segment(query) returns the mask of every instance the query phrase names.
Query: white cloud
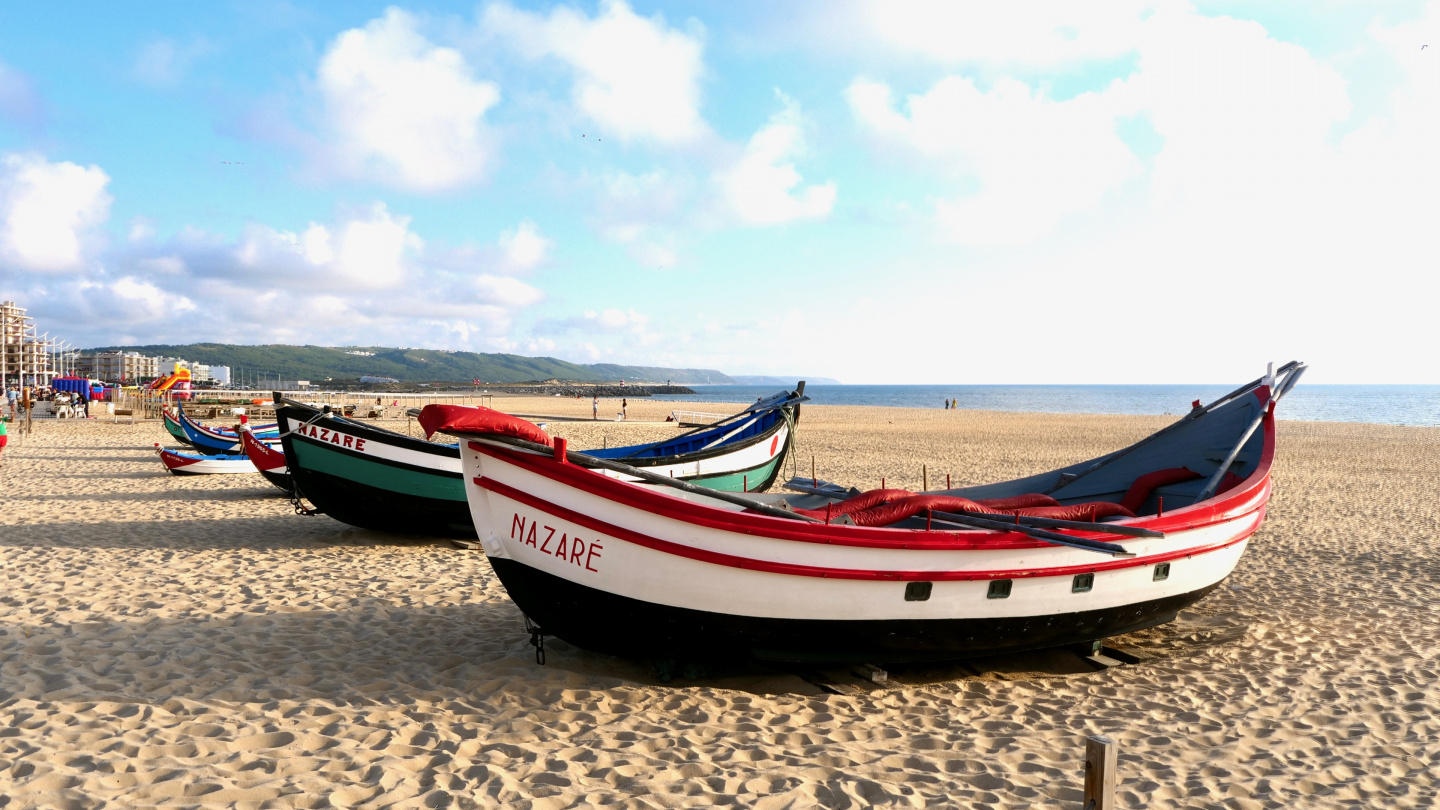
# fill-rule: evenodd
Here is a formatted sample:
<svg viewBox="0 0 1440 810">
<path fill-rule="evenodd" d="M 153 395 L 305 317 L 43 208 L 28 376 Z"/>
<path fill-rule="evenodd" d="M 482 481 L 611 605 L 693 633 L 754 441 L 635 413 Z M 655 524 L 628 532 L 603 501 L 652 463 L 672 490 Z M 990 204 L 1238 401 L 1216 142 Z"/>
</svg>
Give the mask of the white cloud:
<svg viewBox="0 0 1440 810">
<path fill-rule="evenodd" d="M 323 58 L 317 76 L 333 141 L 324 147 L 338 171 L 350 176 L 383 181 L 413 191 L 440 191 L 468 185 L 480 180 L 491 163 L 494 143 L 483 119 L 487 111 L 501 99 L 497 84 L 475 79 L 466 59 L 455 49 L 435 46 L 417 31 L 416 17 L 393 6 L 380 18 L 339 35 Z"/>
<path fill-rule="evenodd" d="M 859 0 L 838 11 L 831 5 L 821 6 L 847 40 L 860 35 L 894 51 L 944 63 L 985 63 L 1034 67 L 1054 67 L 1074 60 L 1115 58 L 1134 48 L 1138 29 L 1150 10 L 1159 4 L 1153 0 L 1113 0 L 1098 4 L 1083 4 L 1060 0 L 1018 3 L 940 2 L 933 0 Z"/>
<path fill-rule="evenodd" d="M 539 290 L 517 279 L 511 277 L 483 274 L 475 277 L 474 284 L 483 300 L 513 309 L 519 309 L 539 303 L 545 297 Z"/>
<path fill-rule="evenodd" d="M 664 144 L 682 144 L 696 140 L 709 131 L 699 113 L 700 79 L 703 73 L 703 44 L 699 38 L 668 27 L 661 17 L 647 18 L 636 15 L 623 0 L 605 0 L 595 19 L 568 7 L 555 8 L 548 16 L 519 10 L 502 2 L 487 7 L 481 22 L 482 30 L 505 39 L 530 58 L 554 57 L 568 64 L 576 72 L 572 95 L 574 105 L 607 133 L 623 139 L 647 140 Z"/>
<path fill-rule="evenodd" d="M 233 250 L 234 262 L 248 272 L 286 278 L 292 283 L 303 282 L 352 285 L 365 290 L 394 288 L 406 282 L 416 271 L 417 262 L 425 243 L 409 229 L 410 217 L 392 215 L 382 203 L 375 203 L 370 208 L 332 228 L 314 222 L 301 234 L 258 226 L 250 227 Z"/>
<path fill-rule="evenodd" d="M 960 241 L 984 244 L 1018 244 L 1052 230 L 1066 214 L 1094 209 L 1106 192 L 1138 173 L 1141 165 L 1116 132 L 1115 119 L 1123 110 L 1111 97 L 1090 93 L 1062 102 L 1049 99 L 1018 80 L 1002 79 L 983 92 L 968 78 L 953 76 L 939 81 L 928 93 L 908 97 L 903 114 L 894 108 L 889 87 L 876 81 L 856 80 L 845 95 L 857 119 L 884 143 L 914 151 L 958 185 L 974 187 L 966 195 L 936 201 L 936 213 L 945 234 Z"/>
<path fill-rule="evenodd" d="M 107 333 L 97 342 L 112 342 L 112 322 L 149 341 L 188 340 L 252 341 L 257 327 L 274 341 L 376 343 L 488 350 L 511 330 L 516 314 L 543 301 L 543 291 L 507 274 L 513 268 L 497 245 L 465 255 L 429 247 L 411 228 L 411 217 L 397 214 L 378 202 L 325 223 L 312 222 L 294 231 L 254 223 L 233 239 L 188 227 L 169 239 L 132 242 L 110 257 L 122 282 L 110 282 L 102 270 L 83 283 L 84 312 L 103 313 L 116 306 L 125 309 L 123 319 L 90 319 Z M 41 312 L 63 307 L 64 291 L 56 287 L 39 296 Z M 210 314 L 205 319 L 167 320 L 161 313 L 192 306 Z"/>
<path fill-rule="evenodd" d="M 806 152 L 802 118 L 798 106 L 791 99 L 776 91 L 785 108 L 768 119 L 768 123 L 753 135 L 736 163 L 716 176 L 716 180 L 733 215 L 741 222 L 753 225 L 781 224 L 792 220 L 821 218 L 827 216 L 833 208 L 837 193 L 834 182 L 801 187 L 802 178 L 792 161 Z"/>
<path fill-rule="evenodd" d="M 542 235 L 538 226 L 532 221 L 527 219 L 521 222 L 515 229 L 504 231 L 500 236 L 498 243 L 508 265 L 517 270 L 530 270 L 544 262 L 551 246 L 551 241 Z"/>
<path fill-rule="evenodd" d="M 124 303 L 123 309 L 133 311 L 135 307 L 140 307 L 151 319 L 158 319 L 196 310 L 196 305 L 187 297 L 170 292 L 163 291 L 150 282 L 128 276 L 122 278 L 110 285 L 110 292 Z"/>
<path fill-rule="evenodd" d="M 82 269 L 91 241 L 95 238 L 92 229 L 107 219 L 112 198 L 106 190 L 110 177 L 97 166 L 84 167 L 70 162 L 50 163 L 37 154 L 9 154 L 0 159 L 0 263 L 19 269 L 47 272 L 64 272 Z"/>
</svg>

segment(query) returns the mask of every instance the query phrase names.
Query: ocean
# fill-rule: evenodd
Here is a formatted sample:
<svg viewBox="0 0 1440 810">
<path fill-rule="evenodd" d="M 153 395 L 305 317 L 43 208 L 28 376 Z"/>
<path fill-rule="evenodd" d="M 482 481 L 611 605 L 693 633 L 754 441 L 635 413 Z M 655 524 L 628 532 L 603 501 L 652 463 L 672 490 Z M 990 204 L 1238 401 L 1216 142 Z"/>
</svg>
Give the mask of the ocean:
<svg viewBox="0 0 1440 810">
<path fill-rule="evenodd" d="M 930 408 L 941 409 L 946 398 L 957 400 L 961 409 L 1031 412 L 1181 415 L 1189 411 L 1193 399 L 1207 403 L 1233 390 L 1236 386 L 1208 385 L 807 385 L 806 393 L 815 404 Z M 1284 420 L 1356 422 L 1427 426 L 1440 426 L 1440 385 L 1307 385 L 1302 379 L 1280 404 L 1277 415 Z M 657 395 L 657 400 L 747 403 L 782 390 L 780 386 L 693 385 L 694 395 Z"/>
</svg>

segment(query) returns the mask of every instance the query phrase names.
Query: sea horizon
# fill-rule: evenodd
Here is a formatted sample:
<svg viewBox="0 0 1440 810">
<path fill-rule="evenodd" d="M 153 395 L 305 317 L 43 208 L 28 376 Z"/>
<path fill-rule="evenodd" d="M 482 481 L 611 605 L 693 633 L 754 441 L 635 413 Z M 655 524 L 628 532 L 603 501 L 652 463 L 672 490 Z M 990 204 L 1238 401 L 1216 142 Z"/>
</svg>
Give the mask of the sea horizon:
<svg viewBox="0 0 1440 810">
<path fill-rule="evenodd" d="M 1198 398 L 1204 405 L 1234 390 L 1236 385 L 1200 384 L 1086 384 L 978 384 L 956 385 L 930 384 L 884 385 L 848 384 L 806 386 L 812 404 L 944 409 L 946 400 L 955 401 L 957 410 L 986 410 L 1016 412 L 1157 415 L 1184 415 Z M 1306 385 L 1302 380 L 1280 403 L 1277 414 L 1281 420 L 1348 422 L 1418 426 L 1440 426 L 1440 384 L 1328 384 Z M 651 399 L 680 402 L 716 402 L 744 404 L 779 391 L 779 385 L 691 385 L 694 394 L 656 394 Z"/>
</svg>

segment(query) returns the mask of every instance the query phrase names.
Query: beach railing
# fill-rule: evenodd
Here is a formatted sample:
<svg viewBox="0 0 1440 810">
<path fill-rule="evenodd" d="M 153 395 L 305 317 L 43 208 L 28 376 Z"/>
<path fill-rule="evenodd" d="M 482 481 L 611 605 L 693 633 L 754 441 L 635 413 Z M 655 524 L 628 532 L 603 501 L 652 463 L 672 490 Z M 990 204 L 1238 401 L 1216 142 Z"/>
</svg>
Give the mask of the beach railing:
<svg viewBox="0 0 1440 810">
<path fill-rule="evenodd" d="M 671 417 L 682 426 L 705 426 L 734 415 L 732 414 L 721 414 L 683 410 L 671 410 Z"/>
</svg>

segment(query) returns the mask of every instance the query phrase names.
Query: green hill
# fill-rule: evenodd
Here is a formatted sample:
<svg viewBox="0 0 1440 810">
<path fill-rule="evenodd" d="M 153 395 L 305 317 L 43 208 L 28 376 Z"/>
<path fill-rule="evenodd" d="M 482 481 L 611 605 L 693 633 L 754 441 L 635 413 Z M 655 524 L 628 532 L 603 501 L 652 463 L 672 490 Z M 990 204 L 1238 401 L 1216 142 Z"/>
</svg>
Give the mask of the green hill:
<svg viewBox="0 0 1440 810">
<path fill-rule="evenodd" d="M 229 366 L 236 375 L 243 368 L 247 374 L 286 380 L 337 381 L 354 380 L 363 375 L 391 377 L 404 382 L 439 381 L 509 383 L 552 379 L 583 382 L 637 382 L 689 384 L 728 384 L 734 381 L 722 372 L 704 369 L 675 369 L 608 364 L 580 365 L 553 358 L 454 351 L 376 347 L 333 347 L 277 345 L 242 345 L 203 343 L 183 345 L 116 346 L 87 349 L 85 353 L 121 350 L 156 356 L 172 356 L 203 364 Z M 374 353 L 369 357 L 354 352 Z"/>
</svg>

